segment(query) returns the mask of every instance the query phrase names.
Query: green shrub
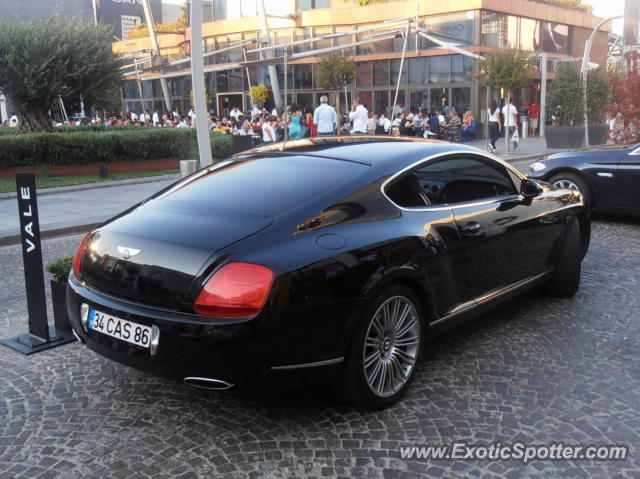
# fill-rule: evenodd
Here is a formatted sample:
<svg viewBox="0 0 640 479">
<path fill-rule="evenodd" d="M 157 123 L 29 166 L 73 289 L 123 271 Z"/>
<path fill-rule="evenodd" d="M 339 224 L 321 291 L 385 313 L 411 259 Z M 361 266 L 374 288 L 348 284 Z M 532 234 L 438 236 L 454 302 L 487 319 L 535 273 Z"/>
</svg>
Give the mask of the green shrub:
<svg viewBox="0 0 640 479">
<path fill-rule="evenodd" d="M 56 165 L 84 164 L 98 162 L 135 161 L 172 158 L 180 159 L 188 158 L 195 131 L 188 129 L 175 129 L 145 128 L 147 129 L 97 132 L 85 132 L 81 131 L 62 134 L 47 133 L 0 136 L 0 168 L 43 165 L 43 164 Z"/>
<path fill-rule="evenodd" d="M 212 156 L 215 159 L 222 159 L 227 157 L 232 154 L 232 135 L 222 133 L 218 132 L 210 132 Z M 197 143 L 196 148 L 197 150 Z"/>
<path fill-rule="evenodd" d="M 1 136 L 10 135 L 14 135 L 19 133 L 19 129 L 14 127 L 0 127 L 0 138 Z"/>
<path fill-rule="evenodd" d="M 73 260 L 73 256 L 61 256 L 51 263 L 47 264 L 46 269 L 52 276 L 54 281 L 56 281 L 64 283 L 68 282 L 69 273 L 72 267 Z"/>
</svg>

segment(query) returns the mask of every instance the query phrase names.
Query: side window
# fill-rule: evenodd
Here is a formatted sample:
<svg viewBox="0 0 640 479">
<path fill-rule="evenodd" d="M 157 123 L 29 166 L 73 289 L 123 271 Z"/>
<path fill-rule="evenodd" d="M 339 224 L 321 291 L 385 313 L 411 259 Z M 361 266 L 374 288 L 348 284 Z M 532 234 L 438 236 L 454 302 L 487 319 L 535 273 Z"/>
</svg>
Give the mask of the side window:
<svg viewBox="0 0 640 479">
<path fill-rule="evenodd" d="M 432 205 L 460 203 L 480 200 L 498 196 L 518 194 L 506 169 L 501 165 L 491 160 L 468 156 L 456 156 L 443 159 L 431 161 L 414 172 L 422 188 Z"/>
</svg>

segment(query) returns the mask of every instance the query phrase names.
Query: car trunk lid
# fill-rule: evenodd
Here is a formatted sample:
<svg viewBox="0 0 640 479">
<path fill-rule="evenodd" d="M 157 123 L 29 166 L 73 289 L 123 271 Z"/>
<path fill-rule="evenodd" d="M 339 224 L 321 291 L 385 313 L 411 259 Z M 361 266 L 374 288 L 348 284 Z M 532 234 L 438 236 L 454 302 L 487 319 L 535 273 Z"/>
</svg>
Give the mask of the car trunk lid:
<svg viewBox="0 0 640 479">
<path fill-rule="evenodd" d="M 82 266 L 83 280 L 97 289 L 119 297 L 131 299 L 137 302 L 176 309 L 183 305 L 193 281 L 215 252 L 266 228 L 273 222 L 273 217 L 254 214 L 225 207 L 160 199 L 155 199 L 144 204 L 100 227 L 89 242 Z"/>
</svg>

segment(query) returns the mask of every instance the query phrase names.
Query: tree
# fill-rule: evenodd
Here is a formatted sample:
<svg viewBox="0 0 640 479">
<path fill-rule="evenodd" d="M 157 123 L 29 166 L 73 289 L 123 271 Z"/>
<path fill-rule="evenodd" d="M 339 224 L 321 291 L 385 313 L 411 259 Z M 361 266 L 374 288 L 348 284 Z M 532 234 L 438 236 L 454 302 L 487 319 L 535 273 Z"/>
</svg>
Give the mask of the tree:
<svg viewBox="0 0 640 479">
<path fill-rule="evenodd" d="M 506 89 L 506 104 L 510 104 L 512 90 L 523 87 L 530 83 L 532 74 L 535 68 L 533 58 L 518 50 L 504 50 L 504 51 L 486 54 L 485 59 L 480 61 L 480 78 L 483 85 L 488 87 Z M 505 120 L 505 152 L 509 153 L 509 127 L 512 120 L 508 114 Z"/>
<path fill-rule="evenodd" d="M 620 71 L 609 74 L 609 80 L 612 90 L 611 105 L 603 111 L 608 117 L 620 120 L 609 135 L 615 143 L 640 143 L 640 54 L 633 49 L 625 54 L 624 63 L 625 67 Z"/>
<path fill-rule="evenodd" d="M 155 24 L 155 31 L 158 33 L 178 33 L 185 34 L 188 23 L 188 14 L 187 7 L 181 7 L 182 13 L 180 18 L 173 22 L 164 24 Z M 149 37 L 149 30 L 147 24 L 141 24 L 129 31 L 127 38 L 128 40 Z"/>
<path fill-rule="evenodd" d="M 318 65 L 318 71 L 316 75 L 316 80 L 319 87 L 325 89 L 336 90 L 342 88 L 345 90 L 345 102 L 347 102 L 346 85 L 354 82 L 356 78 L 357 67 L 354 61 L 348 57 L 341 51 L 328 54 Z M 345 111 L 349 111 L 348 104 Z"/>
<path fill-rule="evenodd" d="M 112 33 L 110 27 L 90 23 L 77 19 L 65 20 L 54 17 L 30 23 L 0 22 L 0 86 L 11 99 L 21 120 L 20 124 L 22 131 L 51 131 L 52 127 L 48 117 L 48 111 L 60 97 L 64 99 L 81 94 L 86 104 L 106 104 L 112 100 L 114 91 L 121 79 L 120 69 L 124 62 L 111 49 Z"/>
<path fill-rule="evenodd" d="M 570 63 L 561 63 L 558 67 L 555 78 L 550 86 L 548 101 L 550 107 L 554 110 L 558 109 L 560 113 L 558 120 L 561 125 L 579 125 L 584 123 L 584 104 L 581 84 L 582 86 L 580 67 L 575 61 Z M 602 67 L 587 72 L 587 113 L 590 121 L 595 122 L 600 119 L 602 111 L 608 103 L 610 90 L 607 81 L 606 75 Z"/>
<path fill-rule="evenodd" d="M 264 103 L 269 99 L 271 95 L 271 91 L 269 87 L 265 85 L 251 85 L 251 97 L 253 102 L 260 103 Z"/>
</svg>

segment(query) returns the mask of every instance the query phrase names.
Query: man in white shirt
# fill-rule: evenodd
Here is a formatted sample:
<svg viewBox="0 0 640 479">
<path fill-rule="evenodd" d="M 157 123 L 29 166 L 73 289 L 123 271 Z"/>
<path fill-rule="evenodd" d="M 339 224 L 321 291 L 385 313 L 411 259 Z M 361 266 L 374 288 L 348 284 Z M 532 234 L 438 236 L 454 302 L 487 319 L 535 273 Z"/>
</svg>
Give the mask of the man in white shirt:
<svg viewBox="0 0 640 479">
<path fill-rule="evenodd" d="M 238 107 L 233 107 L 229 114 L 229 116 L 233 118 L 236 122 L 237 124 L 238 118 L 239 116 L 243 114 L 239 111 Z"/>
<path fill-rule="evenodd" d="M 261 114 L 261 110 L 258 107 L 256 103 L 255 102 L 252 106 L 251 115 L 251 119 L 253 119 Z"/>
<path fill-rule="evenodd" d="M 155 110 L 153 114 L 152 120 L 154 125 L 155 126 L 159 126 L 160 120 L 158 110 Z"/>
<path fill-rule="evenodd" d="M 130 118 L 132 122 L 138 121 L 139 118 L 135 111 L 131 111 L 130 114 Z"/>
<path fill-rule="evenodd" d="M 513 104 L 513 100 L 510 100 L 510 103 L 502 107 L 502 113 L 505 119 L 505 126 L 509 126 L 509 138 L 512 139 L 517 127 L 518 113 L 517 109 Z M 512 140 L 513 151 L 518 151 L 518 142 Z"/>
<path fill-rule="evenodd" d="M 196 114 L 194 109 L 195 108 L 191 107 L 188 113 L 189 118 L 191 119 L 192 125 L 195 125 L 196 118 Z"/>
<path fill-rule="evenodd" d="M 277 118 L 278 114 L 278 111 L 276 107 L 275 106 L 272 110 L 271 114 L 272 116 L 276 116 Z"/>
<path fill-rule="evenodd" d="M 349 115 L 349 119 L 353 123 L 352 127 L 351 134 L 358 135 L 365 135 L 368 121 L 368 111 L 361 103 L 360 99 L 356 98 L 352 104 L 352 110 Z"/>
<path fill-rule="evenodd" d="M 275 120 L 274 116 L 268 118 L 266 122 L 262 125 L 263 141 L 265 144 L 274 142 L 276 138 L 275 130 L 273 127 L 273 123 Z"/>
<path fill-rule="evenodd" d="M 329 105 L 327 96 L 323 95 L 320 99 L 321 104 L 314 110 L 313 121 L 317 128 L 317 132 L 318 136 L 327 136 L 334 135 L 337 124 L 337 117 L 335 109 Z"/>
<path fill-rule="evenodd" d="M 379 121 L 379 125 L 383 127 L 385 133 L 389 133 L 389 131 L 391 127 L 391 121 L 386 116 L 383 112 L 380 116 Z"/>
</svg>

